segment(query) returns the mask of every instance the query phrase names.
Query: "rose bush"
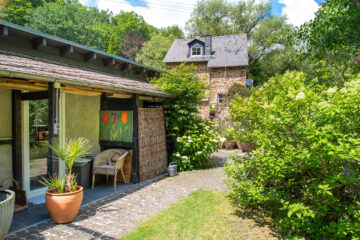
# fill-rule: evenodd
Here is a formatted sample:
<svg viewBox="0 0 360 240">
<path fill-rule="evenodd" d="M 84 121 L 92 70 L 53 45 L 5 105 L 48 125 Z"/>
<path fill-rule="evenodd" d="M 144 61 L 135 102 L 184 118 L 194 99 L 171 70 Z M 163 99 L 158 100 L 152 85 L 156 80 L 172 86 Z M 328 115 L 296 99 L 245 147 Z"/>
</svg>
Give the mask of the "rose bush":
<svg viewBox="0 0 360 240">
<path fill-rule="evenodd" d="M 237 97 L 231 104 L 231 113 L 234 121 L 239 122 L 248 143 L 255 142 L 258 147 L 245 158 L 233 157 L 234 164 L 225 168 L 229 177 L 230 195 L 234 201 L 244 208 L 259 208 L 272 216 L 280 234 L 286 239 L 360 239 L 360 233 L 360 109 L 360 77 L 354 77 L 341 88 L 334 87 L 328 88 L 317 84 L 316 79 L 305 84 L 305 74 L 297 72 L 289 72 L 271 79 L 248 98 Z"/>
</svg>

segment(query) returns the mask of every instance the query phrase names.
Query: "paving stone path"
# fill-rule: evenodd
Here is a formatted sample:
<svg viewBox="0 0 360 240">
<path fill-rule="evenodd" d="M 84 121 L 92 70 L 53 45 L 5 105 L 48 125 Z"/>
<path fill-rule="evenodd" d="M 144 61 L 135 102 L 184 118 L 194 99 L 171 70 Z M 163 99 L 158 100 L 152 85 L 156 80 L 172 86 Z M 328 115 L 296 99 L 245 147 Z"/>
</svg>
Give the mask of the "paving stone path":
<svg viewBox="0 0 360 240">
<path fill-rule="evenodd" d="M 67 224 L 55 224 L 50 221 L 45 222 L 14 233 L 7 237 L 6 240 L 17 239 L 76 239 L 80 240 L 91 239 L 117 239 L 126 233 L 136 228 L 139 223 L 149 218 L 155 214 L 167 208 L 173 203 L 177 202 L 181 198 L 199 189 L 203 189 L 225 191 L 226 187 L 223 182 L 224 173 L 222 167 L 203 170 L 182 173 L 175 177 L 169 178 L 160 177 L 138 184 L 132 186 L 122 191 L 109 196 L 81 207 L 77 218 L 74 222 Z M 217 159 L 219 163 L 223 162 L 225 154 L 221 153 Z"/>
<path fill-rule="evenodd" d="M 77 218 L 74 222 L 67 224 L 54 224 L 50 220 L 14 233 L 7 237 L 6 240 L 19 239 L 64 239 L 69 240 L 74 239 L 78 240 L 111 239 L 118 239 L 123 235 L 136 228 L 138 224 L 163 210 L 167 209 L 171 204 L 199 189 L 226 191 L 227 188 L 223 182 L 224 177 L 223 164 L 226 160 L 226 156 L 229 151 L 222 150 L 216 154 L 215 161 L 219 167 L 206 170 L 202 170 L 182 173 L 175 177 L 170 178 L 163 176 L 138 184 L 132 186 L 122 191 L 106 197 L 81 207 Z M 255 225 L 253 222 L 244 219 L 244 224 L 258 232 L 256 239 L 268 239 L 268 235 L 269 230 Z"/>
</svg>

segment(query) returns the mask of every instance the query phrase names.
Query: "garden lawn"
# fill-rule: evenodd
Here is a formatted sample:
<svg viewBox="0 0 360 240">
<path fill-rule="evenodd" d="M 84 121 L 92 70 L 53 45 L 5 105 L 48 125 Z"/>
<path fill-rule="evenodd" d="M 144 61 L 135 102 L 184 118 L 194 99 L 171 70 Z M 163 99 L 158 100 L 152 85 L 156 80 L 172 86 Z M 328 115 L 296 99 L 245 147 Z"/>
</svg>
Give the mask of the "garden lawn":
<svg viewBox="0 0 360 240">
<path fill-rule="evenodd" d="M 145 239 L 149 240 L 154 239 L 158 240 L 167 239 L 268 239 L 272 238 L 269 228 L 257 226 L 252 220 L 242 219 L 235 215 L 235 210 L 227 198 L 225 193 L 213 191 L 198 190 L 177 203 L 172 204 L 170 208 L 156 215 L 139 225 L 137 229 L 123 236 L 120 240 L 132 240 Z"/>
</svg>

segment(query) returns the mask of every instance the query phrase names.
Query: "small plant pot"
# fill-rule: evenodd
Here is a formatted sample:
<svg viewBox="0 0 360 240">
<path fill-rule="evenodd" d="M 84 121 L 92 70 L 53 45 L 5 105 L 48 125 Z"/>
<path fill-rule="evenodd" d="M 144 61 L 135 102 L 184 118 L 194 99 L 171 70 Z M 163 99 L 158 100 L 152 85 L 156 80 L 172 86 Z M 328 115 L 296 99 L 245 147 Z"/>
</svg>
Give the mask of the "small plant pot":
<svg viewBox="0 0 360 240">
<path fill-rule="evenodd" d="M 245 152 L 249 152 L 253 150 L 255 150 L 256 146 L 256 145 L 255 143 L 251 143 L 250 145 L 243 142 L 241 142 L 240 145 L 242 151 Z"/>
<path fill-rule="evenodd" d="M 236 143 L 234 142 L 225 142 L 225 147 L 227 150 L 231 150 L 235 148 Z"/>
<path fill-rule="evenodd" d="M 65 193 L 59 194 L 60 193 L 55 193 L 51 190 L 47 190 L 45 198 L 47 207 L 53 222 L 61 224 L 66 223 L 72 222 L 76 217 L 80 208 L 83 198 L 83 187 L 78 186 L 76 191 L 72 192 Z"/>
<path fill-rule="evenodd" d="M 7 234 L 11 224 L 13 216 L 15 200 L 15 194 L 13 191 L 9 190 L 3 190 L 5 191 L 0 191 L 0 239 L 4 239 Z"/>
</svg>

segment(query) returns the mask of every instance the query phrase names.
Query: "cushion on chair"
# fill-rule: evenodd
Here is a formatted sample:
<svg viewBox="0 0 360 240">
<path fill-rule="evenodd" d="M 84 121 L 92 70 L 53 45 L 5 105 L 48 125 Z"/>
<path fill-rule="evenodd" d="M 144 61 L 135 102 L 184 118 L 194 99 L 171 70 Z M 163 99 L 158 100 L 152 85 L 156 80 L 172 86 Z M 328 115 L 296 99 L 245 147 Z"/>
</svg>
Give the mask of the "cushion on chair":
<svg viewBox="0 0 360 240">
<path fill-rule="evenodd" d="M 118 152 L 114 152 L 112 156 L 108 159 L 107 164 L 111 166 L 115 166 L 117 162 L 118 158 L 122 155 Z"/>
<path fill-rule="evenodd" d="M 98 165 L 100 166 L 96 166 L 93 170 L 94 175 L 95 174 L 114 175 L 114 174 L 116 171 L 116 170 L 115 166 L 111 165 Z"/>
</svg>

